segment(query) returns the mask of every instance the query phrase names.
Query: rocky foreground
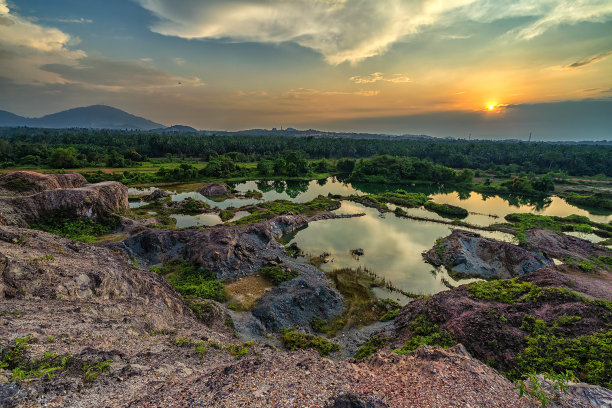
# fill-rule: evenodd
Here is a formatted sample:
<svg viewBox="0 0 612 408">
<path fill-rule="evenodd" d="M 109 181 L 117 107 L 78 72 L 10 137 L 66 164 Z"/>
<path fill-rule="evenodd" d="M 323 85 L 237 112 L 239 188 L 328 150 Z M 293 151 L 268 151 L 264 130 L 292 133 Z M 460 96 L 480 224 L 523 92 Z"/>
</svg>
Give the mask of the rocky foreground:
<svg viewBox="0 0 612 408">
<path fill-rule="evenodd" d="M 290 258 L 275 239 L 318 219 L 335 216 L 324 212 L 316 216 L 284 215 L 257 224 L 171 231 L 146 226 L 152 223 L 124 219 L 117 225 L 126 238 L 117 243 L 85 244 L 23 227 L 52 211 L 70 211 L 78 217 L 102 217 L 127 211 L 127 190 L 119 183 L 86 184 L 76 176 L 43 176 L 29 173 L 0 178 L 0 291 L 0 406 L 21 407 L 407 407 L 538 407 L 538 401 L 520 396 L 514 384 L 489 365 L 505 372 L 514 367 L 529 332 L 522 324 L 526 313 L 549 323 L 563 315 L 581 316 L 580 322 L 566 329 L 572 335 L 591 333 L 612 324 L 611 316 L 600 303 L 555 295 L 535 302 L 510 302 L 478 298 L 466 285 L 405 306 L 381 335 L 392 336 L 382 350 L 363 360 L 326 358 L 311 350 L 284 352 L 272 345 L 279 329 L 295 326 L 307 331 L 313 316 L 328 318 L 341 312 L 345 301 L 320 270 Z M 497 244 L 458 232 L 441 244 L 453 250 L 435 253 L 440 264 L 453 264 L 452 257 L 470 260 L 466 271 L 481 270 L 519 277 L 520 281 L 544 292 L 550 288 L 570 288 L 588 299 L 610 299 L 611 278 L 604 272 L 593 275 L 553 267 L 550 260 L 559 254 L 540 254 L 535 248 L 504 247 L 504 269 L 491 264 L 500 252 Z M 263 294 L 254 309 L 232 322 L 225 307 L 213 301 L 206 302 L 206 319 L 192 311 L 164 277 L 148 270 L 148 266 L 178 258 L 214 271 L 219 279 L 248 276 L 264 266 L 288 265 L 300 275 Z M 405 355 L 390 352 L 411 337 L 415 320 L 423 316 L 452 335 L 458 344 L 446 350 L 424 345 Z M 555 407 L 612 406 L 612 391 L 577 383 L 552 400 Z M 609 256 L 604 248 L 589 249 L 586 243 L 532 231 L 550 247 L 571 252 L 571 244 L 580 246 L 584 256 Z M 470 247 L 458 243 L 462 238 L 471 241 Z M 257 343 L 243 341 L 247 338 L 262 339 Z"/>
</svg>

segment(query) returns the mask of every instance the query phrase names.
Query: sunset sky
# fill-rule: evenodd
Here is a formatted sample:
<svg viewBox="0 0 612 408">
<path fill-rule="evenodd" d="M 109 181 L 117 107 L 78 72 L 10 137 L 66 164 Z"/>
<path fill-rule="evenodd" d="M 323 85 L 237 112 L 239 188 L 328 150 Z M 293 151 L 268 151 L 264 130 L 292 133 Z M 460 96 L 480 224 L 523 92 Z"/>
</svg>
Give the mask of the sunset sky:
<svg viewBox="0 0 612 408">
<path fill-rule="evenodd" d="M 532 130 L 546 139 L 572 138 L 563 121 L 573 114 L 593 125 L 592 134 L 575 136 L 584 139 L 611 139 L 612 95 L 612 0 L 446 0 L 89 0 L 0 0 L 0 108 L 24 116 L 39 116 L 78 106 L 107 104 L 167 125 L 183 124 L 202 129 L 229 129 L 287 127 L 427 134 L 438 136 L 520 137 Z M 527 116 L 536 122 L 523 122 Z M 561 122 L 550 123 L 557 116 Z"/>
</svg>

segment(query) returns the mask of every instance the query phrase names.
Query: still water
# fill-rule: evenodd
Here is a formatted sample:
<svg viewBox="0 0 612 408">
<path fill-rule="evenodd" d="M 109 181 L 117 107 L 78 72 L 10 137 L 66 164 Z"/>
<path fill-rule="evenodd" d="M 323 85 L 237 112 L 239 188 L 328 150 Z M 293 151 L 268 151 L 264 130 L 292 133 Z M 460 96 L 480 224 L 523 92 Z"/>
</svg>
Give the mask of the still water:
<svg viewBox="0 0 612 408">
<path fill-rule="evenodd" d="M 397 217 L 391 213 L 384 214 L 356 203 L 344 201 L 336 213 L 343 214 L 366 213 L 361 217 L 318 221 L 286 238 L 286 243 L 296 242 L 301 249 L 311 256 L 317 256 L 325 252 L 329 253 L 328 262 L 320 267 L 325 270 L 347 267 L 355 268 L 359 267 L 366 268 L 389 281 L 395 286 L 410 292 L 432 294 L 469 281 L 465 280 L 457 282 L 442 269 L 436 269 L 424 262 L 420 253 L 431 248 L 436 239 L 450 234 L 452 226 L 426 221 L 420 221 Z M 466 221 L 472 224 L 484 226 L 504 221 L 504 215 L 518 212 L 560 216 L 575 214 L 584 215 L 597 222 L 612 222 L 612 215 L 598 215 L 572 205 L 558 197 L 542 200 L 509 196 L 487 196 L 474 192 L 411 186 L 387 186 L 343 183 L 333 178 L 321 181 L 299 182 L 263 182 L 251 181 L 237 184 L 231 187 L 242 193 L 252 190 L 263 192 L 262 199 L 233 198 L 218 202 L 208 199 L 197 192 L 203 184 L 184 184 L 165 187 L 174 202 L 189 197 L 205 201 L 213 208 L 224 209 L 230 207 L 236 208 L 265 201 L 282 199 L 305 203 L 320 195 L 335 194 L 344 195 L 373 193 L 400 188 L 410 191 L 419 191 L 430 195 L 435 202 L 457 205 L 470 211 Z M 177 227 L 221 225 L 221 220 L 217 214 L 208 213 L 199 215 L 172 215 L 177 221 Z M 442 217 L 423 208 L 406 209 L 409 214 L 432 219 L 442 219 Z M 510 242 L 513 237 L 505 233 L 475 231 L 482 235 Z M 155 188 L 145 189 L 130 188 L 129 195 L 143 195 L 151 192 Z M 351 249 L 362 248 L 365 254 L 358 258 L 351 255 Z M 599 237 L 583 234 L 577 234 L 582 238 L 598 241 Z M 232 221 L 249 214 L 244 211 L 238 211 Z M 408 300 L 395 293 L 391 295 L 404 303 Z M 376 291 L 382 297 L 391 297 L 387 291 Z"/>
</svg>

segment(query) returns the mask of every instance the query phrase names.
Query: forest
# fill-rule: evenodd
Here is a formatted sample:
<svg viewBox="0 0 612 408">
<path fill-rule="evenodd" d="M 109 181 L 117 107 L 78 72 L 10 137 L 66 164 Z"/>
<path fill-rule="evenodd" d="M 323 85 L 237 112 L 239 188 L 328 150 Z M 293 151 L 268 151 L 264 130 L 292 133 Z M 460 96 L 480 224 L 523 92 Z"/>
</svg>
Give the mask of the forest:
<svg viewBox="0 0 612 408">
<path fill-rule="evenodd" d="M 258 163 L 259 171 L 264 174 L 282 170 L 282 174 L 297 176 L 305 171 L 304 162 L 299 160 L 334 160 L 343 158 L 356 159 L 384 155 L 413 158 L 452 168 L 483 170 L 502 176 L 521 172 L 541 174 L 560 171 L 572 176 L 592 176 L 600 174 L 612 176 L 612 145 L 562 144 L 536 142 L 486 141 L 474 141 L 447 139 L 399 140 L 351 139 L 269 136 L 237 136 L 173 135 L 142 132 L 98 131 L 90 130 L 78 131 L 46 130 L 23 132 L 16 130 L 0 135 L 0 168 L 10 168 L 18 166 L 38 166 L 58 169 L 65 168 L 106 167 L 115 168 L 134 167 L 151 158 L 193 158 L 205 162 L 217 161 L 221 172 L 232 172 L 230 161 Z M 364 167 L 361 174 L 367 175 L 368 170 Z"/>
</svg>

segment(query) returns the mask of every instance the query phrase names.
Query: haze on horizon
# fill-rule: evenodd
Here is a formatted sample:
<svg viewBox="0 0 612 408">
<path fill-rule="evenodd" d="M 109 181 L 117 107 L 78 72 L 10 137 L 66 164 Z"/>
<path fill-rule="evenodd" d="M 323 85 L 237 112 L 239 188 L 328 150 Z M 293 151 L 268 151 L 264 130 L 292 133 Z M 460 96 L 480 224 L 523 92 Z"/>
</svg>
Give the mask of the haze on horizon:
<svg viewBox="0 0 612 408">
<path fill-rule="evenodd" d="M 201 129 L 235 130 L 249 128 L 287 127 L 464 137 L 524 137 L 531 130 L 542 140 L 612 139 L 612 2 L 604 0 L 448 0 L 205 0 L 89 0 L 0 0 L 0 108 L 24 116 L 39 116 L 78 106 L 107 104 L 167 125 L 182 124 Z"/>
</svg>

